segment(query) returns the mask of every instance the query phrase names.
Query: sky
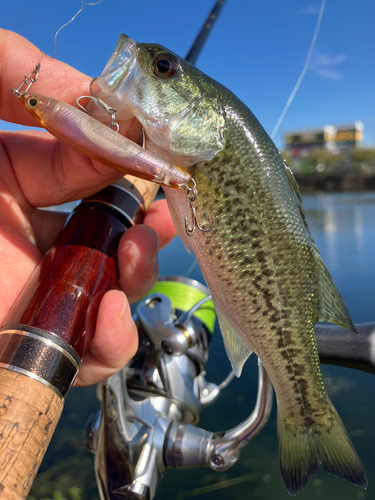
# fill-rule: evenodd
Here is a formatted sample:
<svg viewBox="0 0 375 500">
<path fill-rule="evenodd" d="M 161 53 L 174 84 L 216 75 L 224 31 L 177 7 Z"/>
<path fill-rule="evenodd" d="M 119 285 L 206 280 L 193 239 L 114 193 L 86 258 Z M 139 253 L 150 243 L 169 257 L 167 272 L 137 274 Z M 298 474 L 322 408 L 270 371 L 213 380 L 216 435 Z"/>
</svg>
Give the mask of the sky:
<svg viewBox="0 0 375 500">
<path fill-rule="evenodd" d="M 197 63 L 200 69 L 233 91 L 254 113 L 267 131 L 271 133 L 303 68 L 318 16 L 321 0 L 227 0 L 220 16 Z M 363 146 L 375 147 L 375 66 L 374 61 L 375 33 L 374 29 L 375 5 L 374 0 L 327 0 L 323 18 L 309 69 L 275 139 L 276 145 L 283 148 L 283 132 L 318 128 L 326 124 L 341 125 L 361 120 L 365 125 Z M 57 39 L 58 58 L 92 77 L 100 74 L 115 47 L 119 34 L 124 33 L 139 42 L 160 43 L 181 56 L 185 56 L 215 0 L 138 0 L 134 2 L 126 0 L 103 0 L 98 6 L 86 6 L 76 20 L 61 31 Z M 0 27 L 17 32 L 28 39 L 49 55 L 54 56 L 54 33 L 80 9 L 81 0 L 2 1 Z M 0 129 L 16 130 L 19 126 L 0 121 Z"/>
</svg>

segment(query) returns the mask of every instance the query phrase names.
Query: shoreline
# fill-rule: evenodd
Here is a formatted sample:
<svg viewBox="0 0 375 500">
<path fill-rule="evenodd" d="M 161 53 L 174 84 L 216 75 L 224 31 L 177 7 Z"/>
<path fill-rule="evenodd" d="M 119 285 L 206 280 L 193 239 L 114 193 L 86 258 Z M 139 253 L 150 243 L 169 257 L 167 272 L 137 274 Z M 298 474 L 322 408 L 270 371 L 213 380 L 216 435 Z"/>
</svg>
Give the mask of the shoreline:
<svg viewBox="0 0 375 500">
<path fill-rule="evenodd" d="M 375 190 L 375 173 L 369 174 L 347 173 L 334 173 L 326 174 L 310 173 L 308 174 L 294 173 L 295 178 L 299 187 L 301 193 L 312 193 L 317 191 L 338 192 L 347 191 L 351 192 L 370 191 Z"/>
</svg>

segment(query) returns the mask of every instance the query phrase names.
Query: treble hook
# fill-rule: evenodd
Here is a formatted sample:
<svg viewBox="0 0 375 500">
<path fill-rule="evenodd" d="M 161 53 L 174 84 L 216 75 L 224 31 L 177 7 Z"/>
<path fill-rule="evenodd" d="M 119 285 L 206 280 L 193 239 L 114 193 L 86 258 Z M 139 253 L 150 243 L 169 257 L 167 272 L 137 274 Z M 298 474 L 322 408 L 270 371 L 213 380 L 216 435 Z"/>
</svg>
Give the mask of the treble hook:
<svg viewBox="0 0 375 500">
<path fill-rule="evenodd" d="M 91 95 L 81 96 L 76 99 L 76 103 L 79 108 L 83 111 L 87 113 L 87 111 L 85 107 L 81 105 L 79 101 L 82 99 L 88 99 L 93 101 L 106 112 L 110 115 L 111 121 L 108 127 L 110 128 L 114 128 L 117 133 L 119 130 L 119 125 L 116 123 L 115 118 L 117 114 L 117 110 L 109 106 L 102 100 L 98 97 L 95 94 L 92 87 L 94 82 L 97 80 L 97 76 L 91 80 L 90 85 L 90 89 Z"/>
<path fill-rule="evenodd" d="M 212 216 L 212 225 L 210 228 L 206 229 L 201 226 L 197 219 L 196 210 L 194 204 L 198 194 L 196 187 L 196 183 L 192 177 L 190 182 L 194 183 L 192 187 L 187 184 L 187 196 L 189 201 L 190 207 L 192 214 L 192 224 L 189 226 L 186 216 L 185 218 L 185 229 L 187 236 L 191 237 L 194 233 L 196 228 L 203 232 L 210 232 L 214 227 L 214 216 Z"/>
</svg>

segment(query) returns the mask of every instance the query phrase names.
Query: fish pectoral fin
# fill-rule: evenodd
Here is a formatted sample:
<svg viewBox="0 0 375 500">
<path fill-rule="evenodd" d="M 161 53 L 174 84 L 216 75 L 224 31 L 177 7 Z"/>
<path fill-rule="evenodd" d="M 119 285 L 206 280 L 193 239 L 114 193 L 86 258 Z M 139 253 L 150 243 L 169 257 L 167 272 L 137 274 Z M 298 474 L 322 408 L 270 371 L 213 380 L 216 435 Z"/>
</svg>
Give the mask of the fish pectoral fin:
<svg viewBox="0 0 375 500">
<path fill-rule="evenodd" d="M 234 329 L 229 323 L 225 315 L 216 307 L 216 311 L 227 355 L 231 363 L 233 371 L 237 377 L 240 377 L 244 364 L 252 352 L 241 339 Z"/>
<path fill-rule="evenodd" d="M 357 332 L 351 319 L 343 298 L 342 297 L 327 268 L 322 260 L 318 251 L 315 246 L 315 258 L 319 289 L 319 298 L 320 302 L 319 309 L 318 322 L 328 322 L 337 324 L 357 334 Z"/>
</svg>

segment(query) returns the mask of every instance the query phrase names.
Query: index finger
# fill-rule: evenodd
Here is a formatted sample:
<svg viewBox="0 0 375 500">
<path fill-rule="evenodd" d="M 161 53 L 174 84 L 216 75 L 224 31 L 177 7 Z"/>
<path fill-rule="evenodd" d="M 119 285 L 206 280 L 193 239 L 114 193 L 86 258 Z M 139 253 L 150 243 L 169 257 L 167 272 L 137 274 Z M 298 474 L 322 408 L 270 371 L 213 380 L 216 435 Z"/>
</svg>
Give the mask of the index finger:
<svg viewBox="0 0 375 500">
<path fill-rule="evenodd" d="M 56 139 L 44 133 L 28 132 L 23 134 L 7 132 L 0 135 L 0 157 L 3 149 L 4 166 L 2 164 L 2 177 L 14 173 L 26 201 L 32 207 L 54 205 L 81 198 L 93 194 L 121 176 L 112 169 L 91 160 L 61 143 Z M 25 125 L 36 125 L 36 123 L 19 101 L 10 91 L 11 88 L 18 87 L 26 75 L 32 71 L 40 60 L 41 56 L 39 49 L 22 37 L 12 32 L 0 29 L 0 119 L 11 121 Z M 33 90 L 69 103 L 73 104 L 78 96 L 89 93 L 90 78 L 71 67 L 44 54 L 42 61 L 39 78 L 33 85 Z M 123 131 L 127 137 L 136 141 L 140 135 L 140 129 L 135 119 L 129 121 Z"/>
<path fill-rule="evenodd" d="M 18 87 L 26 75 L 33 71 L 41 58 L 42 52 L 35 46 L 20 35 L 0 28 L 0 60 L 1 64 L 0 81 L 0 119 L 28 126 L 35 126 L 36 123 L 25 109 L 17 103 L 14 96 L 9 90 Z M 74 104 L 76 98 L 89 92 L 90 77 L 85 75 L 64 63 L 43 54 L 43 56 L 39 78 L 32 88 L 42 94 L 49 95 L 70 104 Z"/>
</svg>

